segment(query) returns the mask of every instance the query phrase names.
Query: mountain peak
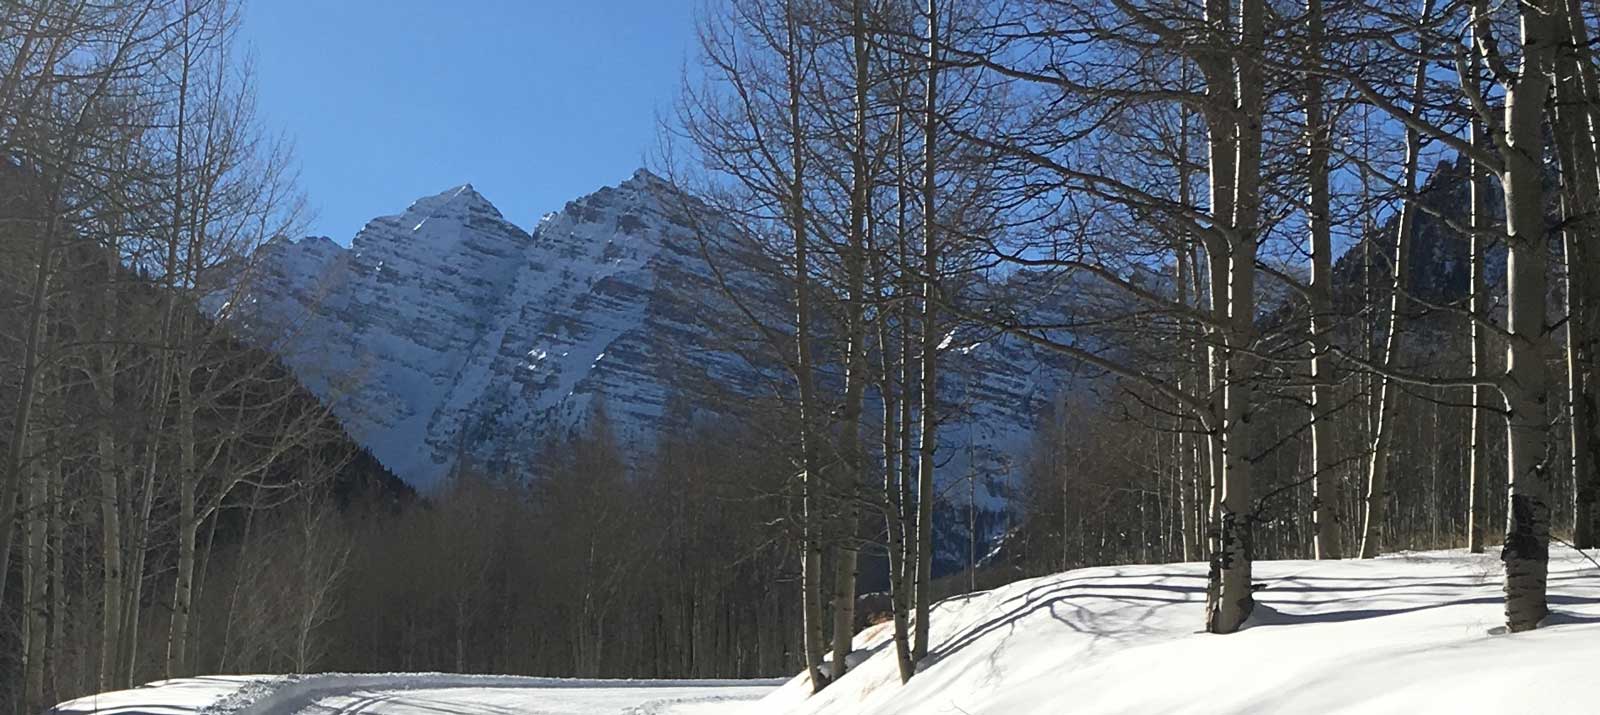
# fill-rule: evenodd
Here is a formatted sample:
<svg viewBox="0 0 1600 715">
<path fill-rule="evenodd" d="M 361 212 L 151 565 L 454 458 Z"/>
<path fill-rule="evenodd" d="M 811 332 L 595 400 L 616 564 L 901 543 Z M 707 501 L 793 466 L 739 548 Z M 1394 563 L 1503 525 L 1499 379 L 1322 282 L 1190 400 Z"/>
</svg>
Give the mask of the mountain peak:
<svg viewBox="0 0 1600 715">
<path fill-rule="evenodd" d="M 640 168 L 634 172 L 632 176 L 620 185 L 625 188 L 630 188 L 640 192 L 661 195 L 677 194 L 679 190 L 676 185 L 646 168 Z"/>
<path fill-rule="evenodd" d="M 671 186 L 668 181 L 651 171 L 647 168 L 641 167 L 634 172 L 624 184 L 657 184 Z"/>
<path fill-rule="evenodd" d="M 425 196 L 414 201 L 401 217 L 414 223 L 419 224 L 429 219 L 454 214 L 467 214 L 476 210 L 487 212 L 498 218 L 504 218 L 497 207 L 475 189 L 469 182 L 452 187 L 434 195 Z"/>
</svg>

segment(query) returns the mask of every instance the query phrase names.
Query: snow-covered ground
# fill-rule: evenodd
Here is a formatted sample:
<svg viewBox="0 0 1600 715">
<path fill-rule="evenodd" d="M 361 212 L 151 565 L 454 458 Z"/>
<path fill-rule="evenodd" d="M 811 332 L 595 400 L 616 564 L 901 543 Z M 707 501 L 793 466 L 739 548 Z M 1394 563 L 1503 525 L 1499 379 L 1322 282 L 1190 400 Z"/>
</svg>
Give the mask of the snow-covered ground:
<svg viewBox="0 0 1600 715">
<path fill-rule="evenodd" d="M 779 684 L 775 681 L 703 680 L 590 680 L 410 673 L 406 674 L 341 674 L 298 676 L 213 676 L 161 681 L 138 688 L 82 698 L 57 705 L 51 715 L 372 715 L 723 715 L 744 710 Z"/>
<path fill-rule="evenodd" d="M 1224 637 L 1202 633 L 1205 566 L 1197 563 L 1091 568 L 1035 579 L 942 602 L 934 611 L 929 659 L 908 685 L 900 685 L 888 625 L 866 630 L 856 642 L 871 655 L 841 680 L 812 698 L 803 674 L 750 708 L 750 712 L 798 715 L 1152 713 L 1600 713 L 1600 569 L 1568 547 L 1552 555 L 1550 589 L 1553 614 L 1538 632 L 1498 635 L 1503 613 L 1497 557 L 1456 551 L 1403 554 L 1374 560 L 1261 562 L 1256 565 L 1259 604 L 1247 630 Z"/>
<path fill-rule="evenodd" d="M 1257 563 L 1258 605 L 1246 631 L 1222 637 L 1201 632 L 1206 567 L 1195 563 L 1082 569 L 948 600 L 935 607 L 930 656 L 910 684 L 900 685 L 887 625 L 866 630 L 856 639 L 864 658 L 844 679 L 812 698 L 803 676 L 781 685 L 768 681 L 596 681 L 428 674 L 219 677 L 185 679 L 63 703 L 59 715 L 473 715 L 630 713 L 636 715 L 722 715 L 737 713 L 804 715 L 1094 713 L 1600 713 L 1600 567 L 1565 547 L 1552 556 L 1550 586 L 1553 614 L 1542 629 L 1524 634 L 1502 634 L 1500 567 L 1496 557 L 1455 551 L 1402 554 L 1369 561 L 1286 561 Z"/>
</svg>

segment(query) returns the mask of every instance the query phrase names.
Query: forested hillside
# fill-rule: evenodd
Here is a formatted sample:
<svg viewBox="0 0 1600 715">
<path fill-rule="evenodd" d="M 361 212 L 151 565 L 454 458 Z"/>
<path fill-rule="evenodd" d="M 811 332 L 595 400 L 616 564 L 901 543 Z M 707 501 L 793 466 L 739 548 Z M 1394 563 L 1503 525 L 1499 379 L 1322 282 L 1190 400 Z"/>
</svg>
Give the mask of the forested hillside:
<svg viewBox="0 0 1600 715">
<path fill-rule="evenodd" d="M 359 447 L 271 353 L 243 345 L 230 334 L 227 310 L 202 310 L 202 298 L 226 287 L 220 277 L 238 275 L 258 242 L 294 226 L 298 200 L 288 184 L 283 154 L 254 128 L 249 83 L 237 75 L 228 39 L 233 15 L 221 6 L 181 13 L 154 3 L 90 4 L 22 3 L 0 10 L 0 58 L 3 62 L 0 195 L 0 426 L 0 709 L 32 713 L 60 698 L 173 674 L 242 666 L 287 669 L 314 657 L 309 634 L 333 613 L 324 593 L 341 557 L 330 534 L 340 509 L 395 510 L 413 493 Z M 314 559 L 290 556 L 316 548 Z"/>
</svg>

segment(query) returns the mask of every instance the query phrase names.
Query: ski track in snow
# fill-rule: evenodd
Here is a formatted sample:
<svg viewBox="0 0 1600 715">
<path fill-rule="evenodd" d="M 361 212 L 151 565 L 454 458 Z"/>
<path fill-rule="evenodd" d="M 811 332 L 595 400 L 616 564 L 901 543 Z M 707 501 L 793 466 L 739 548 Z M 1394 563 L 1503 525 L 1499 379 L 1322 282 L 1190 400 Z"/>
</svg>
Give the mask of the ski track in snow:
<svg viewBox="0 0 1600 715">
<path fill-rule="evenodd" d="M 212 676 L 160 681 L 138 688 L 82 698 L 57 705 L 48 715 L 613 715 L 725 715 L 744 711 L 784 681 L 778 680 L 603 680 L 416 673 L 388 674 L 332 674 L 297 676 Z"/>
<path fill-rule="evenodd" d="M 323 698 L 298 711 L 296 715 L 435 715 L 465 713 L 491 715 L 586 715 L 604 713 L 624 715 L 714 715 L 744 711 L 771 687 L 744 687 L 738 689 L 752 691 L 743 696 L 709 695 L 704 688 L 652 687 L 647 688 L 633 687 L 543 688 L 475 688 L 413 689 L 394 691 L 363 691 Z"/>
</svg>

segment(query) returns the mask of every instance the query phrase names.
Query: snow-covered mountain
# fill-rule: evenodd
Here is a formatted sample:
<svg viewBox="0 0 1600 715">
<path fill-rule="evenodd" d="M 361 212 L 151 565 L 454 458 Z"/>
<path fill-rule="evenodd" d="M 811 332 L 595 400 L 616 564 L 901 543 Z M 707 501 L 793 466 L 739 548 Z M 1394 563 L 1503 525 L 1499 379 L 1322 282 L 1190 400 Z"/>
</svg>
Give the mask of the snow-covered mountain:
<svg viewBox="0 0 1600 715">
<path fill-rule="evenodd" d="M 336 412 L 385 465 L 423 491 L 437 486 L 465 454 L 476 463 L 518 468 L 541 436 L 584 420 L 594 400 L 602 398 L 618 434 L 628 448 L 647 452 L 666 418 L 666 404 L 692 380 L 735 393 L 760 394 L 764 377 L 725 345 L 729 326 L 712 324 L 716 312 L 701 310 L 713 282 L 693 227 L 705 219 L 685 214 L 685 204 L 662 179 L 642 170 L 618 186 L 604 188 L 544 217 L 530 233 L 514 225 L 469 185 L 417 200 L 401 214 L 373 219 L 345 248 L 323 237 L 269 244 L 245 314 L 253 322 L 294 328 L 279 350 L 310 387 L 332 402 Z M 952 371 L 943 382 L 946 401 L 958 412 L 941 432 L 950 460 L 942 472 L 950 481 L 978 476 L 977 507 L 993 515 L 1002 508 L 1008 480 L 1021 478 L 1021 451 L 1064 377 L 1061 367 L 1020 342 L 979 335 L 950 346 Z M 948 500 L 964 509 L 969 490 L 963 488 Z"/>
</svg>

